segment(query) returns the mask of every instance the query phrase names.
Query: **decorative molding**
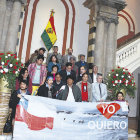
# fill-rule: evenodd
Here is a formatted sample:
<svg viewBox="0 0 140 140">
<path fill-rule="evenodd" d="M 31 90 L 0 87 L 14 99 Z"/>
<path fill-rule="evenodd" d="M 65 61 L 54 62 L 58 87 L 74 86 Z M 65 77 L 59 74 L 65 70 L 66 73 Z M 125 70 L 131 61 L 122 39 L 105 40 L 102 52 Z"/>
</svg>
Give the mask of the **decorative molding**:
<svg viewBox="0 0 140 140">
<path fill-rule="evenodd" d="M 32 12 L 30 25 L 28 37 L 27 47 L 26 52 L 26 56 L 25 61 L 26 63 L 29 59 L 30 55 L 31 44 L 33 32 L 34 23 L 36 10 L 36 7 L 39 1 L 40 0 L 35 0 L 34 5 L 33 3 L 33 8 Z"/>
<path fill-rule="evenodd" d="M 66 11 L 65 24 L 64 30 L 63 43 L 62 51 L 62 55 L 64 55 L 66 51 L 66 47 L 67 37 L 68 28 L 69 18 L 69 9 L 68 5 L 65 0 L 61 0 L 65 7 Z"/>
<path fill-rule="evenodd" d="M 71 32 L 70 43 L 70 47 L 68 48 L 73 48 L 73 43 L 74 31 L 75 17 L 75 7 L 72 1 L 73 0 L 69 0 L 72 7 L 73 14 L 72 21 Z"/>
<path fill-rule="evenodd" d="M 27 6 L 25 12 L 25 14 L 23 24 L 21 37 L 20 42 L 19 51 L 18 56 L 20 59 L 22 55 L 23 45 L 25 34 L 26 23 L 27 21 L 28 9 L 30 1 L 31 0 L 27 0 L 28 5 Z"/>
</svg>

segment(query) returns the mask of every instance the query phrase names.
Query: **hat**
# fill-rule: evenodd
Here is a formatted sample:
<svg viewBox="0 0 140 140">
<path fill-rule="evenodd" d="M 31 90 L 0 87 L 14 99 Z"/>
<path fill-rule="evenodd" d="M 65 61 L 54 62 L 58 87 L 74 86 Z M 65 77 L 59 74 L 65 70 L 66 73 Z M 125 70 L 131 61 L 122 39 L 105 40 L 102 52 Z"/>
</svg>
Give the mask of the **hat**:
<svg viewBox="0 0 140 140">
<path fill-rule="evenodd" d="M 71 79 L 74 81 L 74 79 L 73 75 L 68 75 L 66 78 L 66 80 Z"/>
<path fill-rule="evenodd" d="M 45 53 L 46 49 L 42 47 L 43 48 L 38 49 L 40 50 L 38 51 L 43 50 Z"/>
</svg>

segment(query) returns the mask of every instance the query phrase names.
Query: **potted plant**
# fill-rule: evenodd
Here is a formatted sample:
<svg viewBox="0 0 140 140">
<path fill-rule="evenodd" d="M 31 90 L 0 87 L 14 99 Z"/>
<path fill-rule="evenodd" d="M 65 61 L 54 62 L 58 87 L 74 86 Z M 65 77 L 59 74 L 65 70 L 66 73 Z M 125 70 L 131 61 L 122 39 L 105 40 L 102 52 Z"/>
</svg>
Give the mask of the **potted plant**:
<svg viewBox="0 0 140 140">
<path fill-rule="evenodd" d="M 118 66 L 116 69 L 112 69 L 111 72 L 108 73 L 106 80 L 106 82 L 110 95 L 109 95 L 112 100 L 114 100 L 116 97 L 116 93 L 120 91 L 123 92 L 123 93 L 125 97 L 127 93 L 129 96 L 134 98 L 135 97 L 135 93 L 136 87 L 133 74 L 128 71 L 128 69 L 124 68 L 122 68 Z"/>
<path fill-rule="evenodd" d="M 9 101 L 11 94 L 11 93 L 15 88 L 15 84 L 16 78 L 18 75 L 20 71 L 23 66 L 23 65 L 19 59 L 20 58 L 17 58 L 16 54 L 13 54 L 9 52 L 7 53 L 0 53 L 0 134 L 2 134 L 3 130 L 3 128 L 5 124 L 9 110 Z"/>
</svg>

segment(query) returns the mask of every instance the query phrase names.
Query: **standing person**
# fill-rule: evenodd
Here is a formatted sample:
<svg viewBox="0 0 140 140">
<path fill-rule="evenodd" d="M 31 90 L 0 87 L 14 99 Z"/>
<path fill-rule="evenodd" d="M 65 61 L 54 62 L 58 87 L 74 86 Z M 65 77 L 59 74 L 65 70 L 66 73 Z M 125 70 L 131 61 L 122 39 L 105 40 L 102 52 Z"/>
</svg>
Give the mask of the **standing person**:
<svg viewBox="0 0 140 140">
<path fill-rule="evenodd" d="M 52 67 L 53 65 L 57 65 L 58 67 L 58 72 L 61 70 L 60 65 L 56 56 L 54 55 L 52 55 L 48 64 L 48 72 L 51 72 L 52 71 Z"/>
<path fill-rule="evenodd" d="M 52 55 L 55 55 L 57 58 L 60 65 L 62 64 L 62 56 L 59 52 L 58 54 L 58 46 L 53 46 L 53 52 L 52 53 L 48 53 L 46 62 L 48 66 L 48 64 Z"/>
<path fill-rule="evenodd" d="M 88 81 L 88 74 L 86 73 L 85 72 L 82 76 L 82 81 L 81 81 L 76 84 L 80 89 L 81 91 L 82 101 L 88 102 L 92 102 L 93 98 L 92 100 L 92 83 L 91 85 Z"/>
<path fill-rule="evenodd" d="M 85 72 L 86 73 L 88 74 L 87 70 L 85 67 L 86 66 L 81 66 L 80 69 L 80 73 L 78 74 L 77 81 L 78 82 L 82 80 L 82 76 Z M 88 82 L 91 83 L 92 83 L 92 80 L 90 76 L 88 75 Z"/>
<path fill-rule="evenodd" d="M 46 78 L 46 82 L 42 85 L 39 87 L 37 95 L 39 96 L 51 98 L 56 98 L 56 91 L 53 85 L 53 77 L 50 76 Z"/>
<path fill-rule="evenodd" d="M 62 69 L 65 69 L 65 66 L 67 62 L 70 62 L 70 57 L 74 57 L 76 61 L 76 58 L 73 54 L 72 56 L 73 50 L 74 49 L 70 48 L 68 50 L 68 54 L 63 56 L 62 59 Z"/>
<path fill-rule="evenodd" d="M 17 91 L 19 89 L 19 85 L 20 81 L 25 80 L 28 82 L 28 90 L 31 94 L 32 92 L 32 81 L 30 77 L 29 78 L 28 69 L 26 68 L 22 68 L 20 71 L 18 78 L 16 78 L 16 87 L 15 87 Z"/>
<path fill-rule="evenodd" d="M 87 70 L 88 72 L 88 64 L 89 63 L 85 62 L 85 55 L 84 54 L 80 54 L 80 61 L 79 61 L 75 63 L 78 67 L 80 69 L 81 66 L 84 66 Z"/>
<path fill-rule="evenodd" d="M 72 70 L 72 65 L 69 61 L 68 63 L 67 61 L 66 68 L 65 70 L 61 70 L 60 72 L 61 78 L 62 76 L 62 80 L 64 83 L 65 85 L 67 81 L 66 82 L 66 78 L 68 75 L 72 75 L 74 80 L 74 83 L 76 83 L 76 75 L 75 71 Z"/>
<path fill-rule="evenodd" d="M 38 49 L 40 50 L 35 50 L 35 51 L 31 56 L 28 62 L 25 63 L 25 66 L 28 67 L 31 63 L 35 63 L 38 56 L 39 55 L 43 55 L 44 57 L 44 54 L 46 50 L 46 49 L 42 47 L 43 48 Z"/>
<path fill-rule="evenodd" d="M 67 85 L 62 86 L 58 95 L 57 94 L 57 99 L 62 100 L 63 100 L 71 102 L 81 102 L 82 101 L 81 96 L 81 92 L 78 86 L 74 84 L 74 80 L 72 75 L 68 75 L 66 79 L 67 83 Z"/>
<path fill-rule="evenodd" d="M 91 72 L 90 76 L 92 80 L 92 84 L 93 83 L 97 82 L 97 75 L 99 74 L 98 71 L 98 67 L 95 65 L 93 65 L 92 70 L 92 74 Z"/>
<path fill-rule="evenodd" d="M 27 80 L 21 80 L 19 85 L 19 89 L 14 91 L 11 95 L 11 97 L 9 103 L 9 107 L 12 108 L 11 119 L 12 120 L 15 118 L 16 108 L 17 105 L 22 97 L 22 96 L 26 95 L 30 95 L 31 94 L 28 90 L 28 84 Z"/>
<path fill-rule="evenodd" d="M 97 77 L 97 82 L 92 84 L 92 88 L 93 102 L 102 102 L 106 100 L 107 96 L 107 86 L 106 85 L 102 83 L 103 78 L 101 74 L 98 74 Z"/>
<path fill-rule="evenodd" d="M 73 69 L 76 73 L 76 78 L 78 75 L 78 66 L 76 65 L 75 64 L 76 61 L 74 57 L 70 57 L 70 62 L 72 65 L 72 71 Z"/>
<path fill-rule="evenodd" d="M 60 73 L 56 73 L 55 77 L 55 81 L 53 82 L 53 86 L 54 86 L 57 92 L 58 93 L 60 89 L 64 84 L 62 81 L 62 77 L 61 77 Z"/>
<path fill-rule="evenodd" d="M 35 95 L 36 93 L 35 91 L 37 90 L 39 86 L 43 85 L 46 79 L 46 67 L 43 65 L 44 57 L 43 55 L 38 55 L 36 62 L 37 63 L 33 63 L 29 65 L 28 69 L 29 75 L 32 81 L 32 95 Z"/>
<path fill-rule="evenodd" d="M 56 73 L 57 73 L 59 68 L 58 67 L 57 65 L 53 65 L 52 67 L 52 71 L 47 73 L 47 77 L 50 76 L 54 77 L 53 78 L 53 82 L 55 79 Z"/>
</svg>

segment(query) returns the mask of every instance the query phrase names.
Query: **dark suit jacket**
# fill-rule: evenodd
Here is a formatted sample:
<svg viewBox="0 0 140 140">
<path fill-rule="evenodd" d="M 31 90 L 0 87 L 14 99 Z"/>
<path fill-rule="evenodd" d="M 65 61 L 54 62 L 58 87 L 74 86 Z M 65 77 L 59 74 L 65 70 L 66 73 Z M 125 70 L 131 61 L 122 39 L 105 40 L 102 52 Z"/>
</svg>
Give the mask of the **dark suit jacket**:
<svg viewBox="0 0 140 140">
<path fill-rule="evenodd" d="M 79 61 L 74 64 L 78 66 L 79 69 L 82 65 L 81 66 L 81 61 Z M 85 63 L 85 67 L 87 68 L 88 71 L 88 63 L 87 62 L 83 62 Z"/>
<path fill-rule="evenodd" d="M 81 96 L 81 92 L 78 86 L 74 84 L 73 83 L 72 90 L 75 101 L 76 102 L 81 102 L 82 100 Z M 69 92 L 69 87 L 66 85 L 64 90 L 61 90 L 58 95 L 57 98 L 57 99 L 62 100 L 67 100 L 67 99 Z"/>
<path fill-rule="evenodd" d="M 66 84 L 68 82 L 66 80 L 67 74 L 66 70 L 62 70 L 61 69 L 60 74 L 62 78 L 63 83 Z M 74 79 L 74 83 L 76 83 L 76 72 L 72 70 L 71 71 L 71 75 L 72 75 Z"/>
</svg>

